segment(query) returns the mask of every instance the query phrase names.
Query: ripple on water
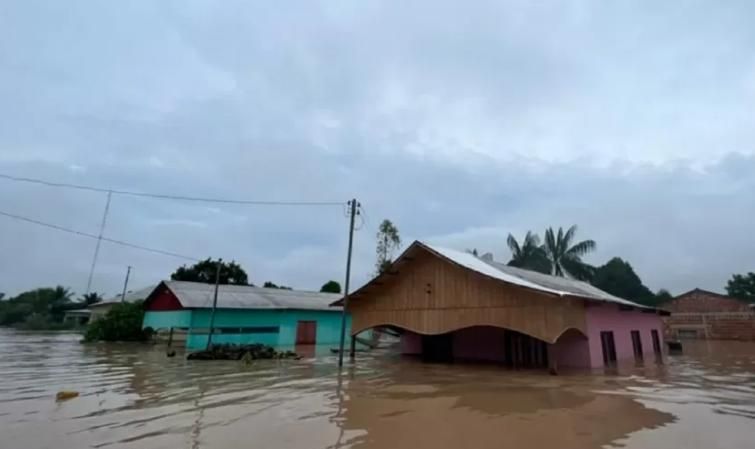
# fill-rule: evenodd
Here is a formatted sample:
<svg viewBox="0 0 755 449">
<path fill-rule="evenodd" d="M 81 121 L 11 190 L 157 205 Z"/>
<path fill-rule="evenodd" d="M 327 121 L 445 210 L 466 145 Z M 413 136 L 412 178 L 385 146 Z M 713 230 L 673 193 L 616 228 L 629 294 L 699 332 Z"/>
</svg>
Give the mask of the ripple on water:
<svg viewBox="0 0 755 449">
<path fill-rule="evenodd" d="M 533 372 L 514 372 L 487 365 L 427 365 L 382 351 L 365 354 L 339 378 L 335 358 L 329 355 L 301 361 L 261 361 L 248 366 L 233 362 L 192 362 L 180 357 L 166 358 L 162 348 L 142 345 L 81 345 L 73 334 L 29 333 L 0 329 L 0 425 L 6 447 L 77 449 L 81 447 L 166 448 L 233 448 L 241 446 L 303 448 L 394 448 L 519 447 L 597 448 L 609 445 L 663 448 L 751 447 L 755 423 L 755 344 L 692 347 L 685 356 L 671 359 L 667 365 L 638 367 L 617 374 L 575 373 L 555 377 Z M 64 389 L 78 390 L 82 396 L 66 402 L 54 402 L 55 392 Z M 717 434 L 734 433 L 728 440 L 712 442 L 706 437 L 713 425 Z"/>
</svg>

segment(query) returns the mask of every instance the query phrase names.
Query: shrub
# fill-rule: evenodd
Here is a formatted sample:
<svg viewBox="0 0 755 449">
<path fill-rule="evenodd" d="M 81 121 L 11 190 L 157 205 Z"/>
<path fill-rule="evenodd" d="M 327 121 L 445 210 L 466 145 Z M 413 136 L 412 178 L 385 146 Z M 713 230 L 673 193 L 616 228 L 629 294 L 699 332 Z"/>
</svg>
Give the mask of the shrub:
<svg viewBox="0 0 755 449">
<path fill-rule="evenodd" d="M 150 339 L 153 333 L 151 329 L 142 329 L 142 325 L 144 314 L 141 301 L 132 303 L 121 303 L 113 305 L 112 307 L 103 318 L 93 321 L 88 326 L 84 338 L 86 342 L 101 341 L 146 341 Z"/>
</svg>

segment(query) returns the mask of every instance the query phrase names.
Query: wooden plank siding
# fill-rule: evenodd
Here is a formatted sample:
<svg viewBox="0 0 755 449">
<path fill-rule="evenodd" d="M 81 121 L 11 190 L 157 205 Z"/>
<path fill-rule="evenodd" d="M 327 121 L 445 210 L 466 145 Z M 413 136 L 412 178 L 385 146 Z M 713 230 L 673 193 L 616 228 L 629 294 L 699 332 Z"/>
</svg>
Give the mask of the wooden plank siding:
<svg viewBox="0 0 755 449">
<path fill-rule="evenodd" d="M 435 335 L 473 326 L 493 326 L 514 330 L 550 343 L 555 342 L 562 333 L 571 328 L 586 334 L 584 303 L 582 299 L 559 297 L 533 291 L 497 280 L 467 269 L 418 247 L 406 260 L 393 266 L 393 273 L 384 275 L 356 292 L 350 301 L 348 309 L 352 317 L 352 336 L 372 327 L 391 325 L 425 335 Z"/>
</svg>

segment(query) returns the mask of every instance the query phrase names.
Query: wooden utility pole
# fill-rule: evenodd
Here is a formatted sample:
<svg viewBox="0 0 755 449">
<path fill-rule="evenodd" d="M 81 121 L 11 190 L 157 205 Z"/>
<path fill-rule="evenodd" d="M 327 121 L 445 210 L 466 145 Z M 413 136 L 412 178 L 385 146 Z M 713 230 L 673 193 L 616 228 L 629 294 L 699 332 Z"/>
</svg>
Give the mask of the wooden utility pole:
<svg viewBox="0 0 755 449">
<path fill-rule="evenodd" d="M 127 288 L 129 280 L 130 272 L 132 267 L 128 265 L 127 269 L 127 273 L 125 278 L 124 285 L 121 298 L 121 303 L 125 302 L 125 295 L 127 292 Z"/>
<path fill-rule="evenodd" d="M 343 359 L 346 331 L 347 311 L 349 296 L 349 291 L 351 264 L 355 216 L 357 213 L 358 204 L 356 199 L 352 199 L 350 202 L 350 221 L 348 246 L 345 283 L 342 313 L 341 331 L 339 349 L 339 354 L 338 365 L 340 368 L 343 364 Z M 349 354 L 353 358 L 354 354 L 353 349 Z"/>
<path fill-rule="evenodd" d="M 209 330 L 207 344 L 206 349 L 210 350 L 212 338 L 214 330 L 214 322 L 217 306 L 218 292 L 219 286 L 220 274 L 222 259 L 218 259 L 216 271 L 215 285 L 214 292 L 213 304 L 211 312 Z"/>
</svg>

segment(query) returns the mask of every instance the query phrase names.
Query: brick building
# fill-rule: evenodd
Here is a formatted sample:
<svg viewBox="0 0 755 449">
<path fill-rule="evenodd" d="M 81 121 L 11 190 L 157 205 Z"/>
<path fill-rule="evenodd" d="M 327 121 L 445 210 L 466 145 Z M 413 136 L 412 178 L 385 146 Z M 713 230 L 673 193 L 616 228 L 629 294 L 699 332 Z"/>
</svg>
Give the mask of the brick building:
<svg viewBox="0 0 755 449">
<path fill-rule="evenodd" d="M 755 309 L 750 305 L 740 300 L 716 293 L 696 288 L 680 295 L 662 306 L 666 310 L 672 314 L 664 318 L 666 337 L 673 339 L 682 339 L 686 338 L 703 339 L 736 340 L 755 340 Z"/>
</svg>

